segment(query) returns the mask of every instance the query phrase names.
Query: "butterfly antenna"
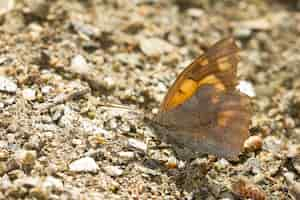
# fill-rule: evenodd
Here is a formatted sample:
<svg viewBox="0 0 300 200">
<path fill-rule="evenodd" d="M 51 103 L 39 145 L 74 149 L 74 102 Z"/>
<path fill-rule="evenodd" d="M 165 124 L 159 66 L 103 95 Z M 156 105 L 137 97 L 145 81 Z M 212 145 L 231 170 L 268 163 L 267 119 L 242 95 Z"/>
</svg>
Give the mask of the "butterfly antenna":
<svg viewBox="0 0 300 200">
<path fill-rule="evenodd" d="M 97 104 L 99 106 L 105 109 L 114 109 L 126 111 L 134 113 L 138 115 L 144 115 L 144 112 L 143 111 L 138 109 L 139 108 L 134 108 L 124 105 L 119 104 L 107 103 L 101 103 L 101 102 Z"/>
<path fill-rule="evenodd" d="M 105 109 L 114 109 L 126 111 L 130 113 L 136 114 L 139 117 L 147 124 L 151 126 L 152 125 L 157 123 L 158 122 L 154 119 L 153 114 L 149 113 L 146 112 L 137 108 L 133 108 L 125 105 L 109 103 L 103 103 L 101 102 L 97 104 L 97 105 Z"/>
</svg>

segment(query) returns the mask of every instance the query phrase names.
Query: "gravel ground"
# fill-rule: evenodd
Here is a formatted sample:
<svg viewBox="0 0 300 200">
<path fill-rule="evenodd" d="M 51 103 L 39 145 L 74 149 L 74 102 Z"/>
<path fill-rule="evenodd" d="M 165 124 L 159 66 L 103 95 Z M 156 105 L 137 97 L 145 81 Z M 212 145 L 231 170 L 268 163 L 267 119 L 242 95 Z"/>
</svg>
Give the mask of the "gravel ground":
<svg viewBox="0 0 300 200">
<path fill-rule="evenodd" d="M 191 199 L 258 199 L 300 199 L 300 78 L 300 1 L 260 0 L 235 1 L 157 0 L 73 0 L 69 1 L 23 0 L 17 1 L 7 0 L 0 3 L 0 199 Z M 154 114 L 173 80 L 186 65 L 215 42 L 232 34 L 242 50 L 238 73 L 240 79 L 246 81 L 254 87 L 256 95 L 252 99 L 253 115 L 250 130 L 251 135 L 239 160 L 234 162 L 211 155 L 200 157 L 190 162 L 179 160 L 171 146 L 161 142 L 139 113 Z M 107 103 L 129 106 L 131 110 L 102 107 Z"/>
</svg>

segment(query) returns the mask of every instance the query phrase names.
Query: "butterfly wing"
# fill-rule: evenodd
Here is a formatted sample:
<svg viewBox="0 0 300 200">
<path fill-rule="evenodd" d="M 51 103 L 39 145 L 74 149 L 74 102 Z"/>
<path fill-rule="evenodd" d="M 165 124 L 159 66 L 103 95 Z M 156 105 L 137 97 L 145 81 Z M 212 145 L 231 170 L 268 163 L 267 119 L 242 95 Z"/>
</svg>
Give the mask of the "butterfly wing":
<svg viewBox="0 0 300 200">
<path fill-rule="evenodd" d="M 197 89 L 205 85 L 209 84 L 213 84 L 221 90 L 231 90 L 235 87 L 236 83 L 236 67 L 239 60 L 237 53 L 239 49 L 236 45 L 233 38 L 229 38 L 220 41 L 210 48 L 208 49 L 206 53 L 200 56 L 193 62 L 181 73 L 173 84 L 170 88 L 161 105 L 160 111 L 166 111 L 170 110 L 183 103 L 188 99 L 195 93 Z"/>
<path fill-rule="evenodd" d="M 211 85 L 207 85 L 198 89 L 196 93 L 183 104 L 169 111 L 157 113 L 155 127 L 156 127 L 161 136 L 169 143 L 178 145 L 182 147 L 186 147 L 192 150 L 192 152 L 213 154 L 218 156 L 232 159 L 236 159 L 239 153 L 241 152 L 244 142 L 249 135 L 248 128 L 250 124 L 251 115 L 249 106 L 250 102 L 248 97 L 236 91 L 222 92 L 219 91 Z"/>
<path fill-rule="evenodd" d="M 236 158 L 242 148 L 244 142 L 248 135 L 248 129 L 251 117 L 249 106 L 250 102 L 248 96 L 242 94 L 235 89 L 236 83 L 236 75 L 238 60 L 238 48 L 235 44 L 233 39 L 226 39 L 217 43 L 212 47 L 203 55 L 198 58 L 181 73 L 169 91 L 164 100 L 158 114 L 155 119 L 159 128 L 163 129 L 163 133 L 168 142 L 180 144 L 185 147 L 189 147 L 193 152 L 210 153 L 223 157 L 230 158 Z"/>
</svg>

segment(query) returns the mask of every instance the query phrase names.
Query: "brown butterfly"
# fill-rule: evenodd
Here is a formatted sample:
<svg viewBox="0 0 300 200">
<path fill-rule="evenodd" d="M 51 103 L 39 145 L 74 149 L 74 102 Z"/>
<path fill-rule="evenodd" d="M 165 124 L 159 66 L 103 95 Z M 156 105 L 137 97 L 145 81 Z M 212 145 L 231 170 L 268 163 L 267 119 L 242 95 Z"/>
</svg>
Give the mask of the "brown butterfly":
<svg viewBox="0 0 300 200">
<path fill-rule="evenodd" d="M 207 50 L 204 54 L 200 56 L 195 60 L 178 76 L 176 80 L 170 88 L 161 105 L 159 112 L 154 119 L 154 123 L 152 123 L 159 133 L 168 143 L 175 144 L 183 149 L 188 149 L 192 153 L 204 153 L 213 154 L 219 157 L 223 157 L 231 159 L 236 159 L 242 149 L 244 142 L 249 135 L 248 128 L 250 124 L 250 101 L 249 97 L 236 90 L 237 83 L 237 79 L 236 75 L 239 58 L 238 54 L 239 50 L 233 38 L 228 38 L 218 42 Z"/>
</svg>

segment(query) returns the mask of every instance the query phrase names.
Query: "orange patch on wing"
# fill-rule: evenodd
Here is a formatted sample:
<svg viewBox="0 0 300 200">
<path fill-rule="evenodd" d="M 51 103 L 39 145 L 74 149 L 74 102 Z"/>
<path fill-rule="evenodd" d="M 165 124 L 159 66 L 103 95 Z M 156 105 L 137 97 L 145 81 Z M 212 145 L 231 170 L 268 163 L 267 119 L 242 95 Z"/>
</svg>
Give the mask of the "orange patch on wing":
<svg viewBox="0 0 300 200">
<path fill-rule="evenodd" d="M 221 81 L 222 80 L 218 79 L 215 75 L 210 75 L 197 82 L 191 79 L 186 79 L 182 82 L 180 86 L 177 90 L 173 96 L 172 100 L 171 98 L 168 104 L 169 109 L 175 108 L 177 106 L 183 103 L 187 100 L 195 93 L 198 88 L 203 86 L 204 85 L 211 85 L 217 89 L 218 90 L 222 91 L 226 89 L 224 85 Z"/>
<path fill-rule="evenodd" d="M 215 75 L 211 75 L 207 76 L 198 82 L 198 87 L 200 87 L 204 85 L 213 85 L 216 89 L 220 90 L 224 90 L 226 89 L 224 85 L 221 81 L 222 80 L 218 79 Z"/>
<path fill-rule="evenodd" d="M 180 86 L 180 87 L 176 92 L 173 97 L 170 101 L 169 104 L 169 108 L 173 108 L 183 103 L 184 102 L 194 94 L 198 87 L 197 82 L 191 79 L 185 79 Z"/>
</svg>

